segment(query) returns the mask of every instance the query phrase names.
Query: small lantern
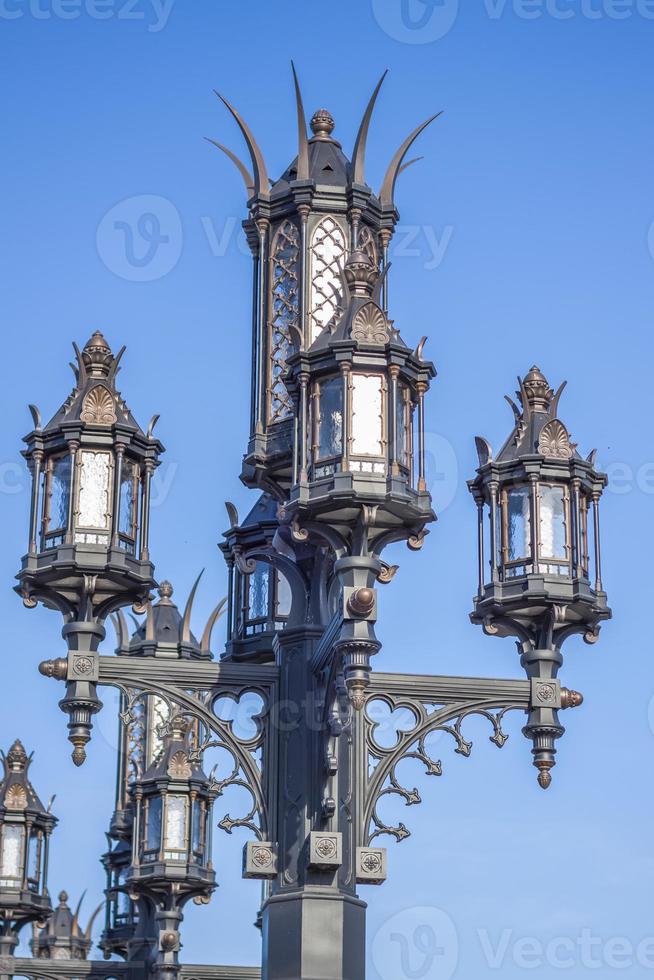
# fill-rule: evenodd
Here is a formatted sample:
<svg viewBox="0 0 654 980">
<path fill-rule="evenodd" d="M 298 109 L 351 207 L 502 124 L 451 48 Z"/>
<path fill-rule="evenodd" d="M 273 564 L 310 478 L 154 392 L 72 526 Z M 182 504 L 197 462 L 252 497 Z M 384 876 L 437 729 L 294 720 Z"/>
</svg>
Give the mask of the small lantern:
<svg viewBox="0 0 654 980">
<path fill-rule="evenodd" d="M 264 662 L 274 659 L 273 640 L 277 632 L 285 628 L 291 618 L 292 596 L 289 580 L 275 565 L 280 559 L 272 543 L 279 529 L 278 504 L 269 494 L 263 494 L 243 522 L 238 525 L 238 514 L 231 503 L 228 508 L 233 523 L 220 546 L 228 566 L 229 584 L 227 616 L 227 641 L 226 656 L 233 660 Z"/>
<path fill-rule="evenodd" d="M 608 479 L 595 469 L 595 450 L 582 459 L 557 411 L 565 383 L 554 393 L 539 368 L 534 366 L 519 384 L 520 408 L 508 398 L 515 417 L 515 428 L 496 457 L 485 439 L 476 438 L 480 466 L 469 488 L 478 506 L 479 585 L 471 619 L 491 635 L 517 637 L 521 654 L 521 663 L 532 684 L 532 704 L 524 734 L 532 740 L 534 761 L 541 787 L 549 788 L 556 753 L 555 742 L 565 733 L 558 716 L 559 710 L 580 705 L 583 696 L 561 687 L 557 674 L 563 662 L 562 647 L 566 639 L 577 632 L 589 643 L 596 642 L 602 622 L 612 616 L 602 584 L 599 511 L 599 501 Z"/>
<path fill-rule="evenodd" d="M 0 787 L 0 917 L 3 923 L 0 952 L 10 956 L 18 941 L 18 932 L 26 922 L 44 920 L 52 910 L 47 886 L 48 852 L 50 835 L 56 823 L 56 818 L 42 804 L 29 781 L 28 772 L 31 760 L 20 741 L 16 740 L 6 755 L 2 755 L 4 779 Z"/>
<path fill-rule="evenodd" d="M 210 814 L 216 793 L 211 782 L 192 758 L 187 724 L 179 713 L 170 720 L 171 733 L 160 756 L 145 771 L 141 779 L 133 784 L 131 791 L 135 806 L 133 837 L 132 863 L 126 877 L 126 884 L 132 894 L 147 893 L 154 896 L 168 893 L 173 885 L 180 899 L 196 896 L 208 897 L 215 886 L 215 877 L 211 863 Z"/>
<path fill-rule="evenodd" d="M 476 439 L 480 464 L 477 477 L 469 485 L 479 509 L 479 581 L 473 621 L 489 626 L 507 616 L 528 627 L 556 608 L 560 609 L 555 629 L 576 625 L 592 641 L 602 620 L 610 616 L 602 584 L 599 521 L 599 500 L 608 479 L 594 469 L 595 451 L 583 460 L 557 413 L 564 384 L 555 394 L 538 368 L 534 366 L 520 384 L 518 395 L 522 411 L 509 399 L 515 415 L 516 427 L 495 459 L 486 440 Z"/>
<path fill-rule="evenodd" d="M 153 583 L 149 551 L 150 482 L 163 447 L 152 435 L 155 417 L 146 435 L 138 426 L 115 385 L 123 350 L 115 358 L 101 333 L 96 332 L 81 353 L 76 346 L 75 389 L 50 422 L 42 428 L 38 410 L 31 406 L 35 427 L 25 440 L 28 448 L 23 452 L 32 473 L 32 496 L 28 552 L 19 575 L 19 590 L 29 606 L 39 599 L 64 610 L 77 610 L 89 594 L 88 577 L 93 576 L 92 603 L 101 616 L 119 606 L 144 599 Z"/>
</svg>

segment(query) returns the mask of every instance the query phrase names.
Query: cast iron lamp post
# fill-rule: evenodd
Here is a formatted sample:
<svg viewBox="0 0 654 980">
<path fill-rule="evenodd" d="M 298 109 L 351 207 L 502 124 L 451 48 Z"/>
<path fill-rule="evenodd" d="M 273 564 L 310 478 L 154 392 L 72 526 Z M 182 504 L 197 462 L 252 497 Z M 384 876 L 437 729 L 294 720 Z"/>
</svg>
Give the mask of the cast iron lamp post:
<svg viewBox="0 0 654 980">
<path fill-rule="evenodd" d="M 42 601 L 65 612 L 69 657 L 42 663 L 41 673 L 68 682 L 65 699 L 77 763 L 89 736 L 99 683 L 120 689 L 122 734 L 116 804 L 105 861 L 109 903 L 102 948 L 125 957 L 126 976 L 141 980 L 151 967 L 171 980 L 186 968 L 178 963 L 180 909 L 187 898 L 207 899 L 214 885 L 206 824 L 212 799 L 234 784 L 248 791 L 251 805 L 244 815 L 223 815 L 219 828 L 247 828 L 243 873 L 264 882 L 261 922 L 264 980 L 362 980 L 365 974 L 365 906 L 358 887 L 383 884 L 388 874 L 384 836 L 400 841 L 410 834 L 404 823 L 391 824 L 380 815 L 380 802 L 395 797 L 408 806 L 421 802 L 418 790 L 404 784 L 398 766 L 411 757 L 435 777 L 443 771 L 427 737 L 444 731 L 464 757 L 472 751 L 462 727 L 470 714 L 487 718 L 495 746 L 504 745 L 506 712 L 525 712 L 541 787 L 550 785 L 556 740 L 564 733 L 557 713 L 582 699 L 560 685 L 561 645 L 573 632 L 593 641 L 609 612 L 601 585 L 597 504 L 606 479 L 577 454 L 558 415 L 558 400 L 537 368 L 522 381 L 515 430 L 495 460 L 487 443 L 479 439 L 480 469 L 470 486 L 479 510 L 479 583 L 473 618 L 490 634 L 517 637 L 527 681 L 383 673 L 374 669 L 381 646 L 375 632 L 380 593 L 398 571 L 382 555 L 391 542 L 421 549 L 434 515 L 425 475 L 424 398 L 436 371 L 423 355 L 425 340 L 409 346 L 389 316 L 388 249 L 398 218 L 394 191 L 411 145 L 434 117 L 417 127 L 393 155 L 378 194 L 365 181 L 366 141 L 381 79 L 364 114 L 350 161 L 333 135 L 335 121 L 325 109 L 314 114 L 309 137 L 296 77 L 298 154 L 278 181 L 270 181 L 263 154 L 245 121 L 223 98 L 246 141 L 252 169 L 218 142 L 245 180 L 248 212 L 245 227 L 253 256 L 252 374 L 249 437 L 240 478 L 261 495 L 245 521 L 228 503 L 230 527 L 221 546 L 228 568 L 227 645 L 217 661 L 209 649 L 214 612 L 199 643 L 191 632 L 192 593 L 182 618 L 171 602 L 172 588 L 163 582 L 155 605 L 148 545 L 149 478 L 162 446 L 133 423 L 114 387 L 116 361 L 97 335 L 80 356 L 76 390 L 43 432 L 37 414 L 26 452 L 35 477 L 29 550 L 18 579 L 27 605 Z M 98 655 L 105 616 L 132 602 L 147 618 L 130 640 L 122 613 L 117 613 L 118 656 Z M 376 704 L 411 718 L 390 747 L 379 735 Z M 223 750 L 232 761 L 226 773 L 208 780 L 199 766 L 209 746 Z M 239 731 L 222 711 L 225 700 L 245 707 L 247 697 L 258 701 L 247 731 Z M 248 971 L 192 966 L 192 977 L 246 977 Z M 124 490 L 133 522 L 123 523 L 123 473 L 132 474 L 132 497 Z M 113 976 L 114 963 L 94 966 L 97 975 Z M 590 579 L 590 537 L 598 573 Z M 194 725 L 193 749 L 185 733 Z"/>
</svg>

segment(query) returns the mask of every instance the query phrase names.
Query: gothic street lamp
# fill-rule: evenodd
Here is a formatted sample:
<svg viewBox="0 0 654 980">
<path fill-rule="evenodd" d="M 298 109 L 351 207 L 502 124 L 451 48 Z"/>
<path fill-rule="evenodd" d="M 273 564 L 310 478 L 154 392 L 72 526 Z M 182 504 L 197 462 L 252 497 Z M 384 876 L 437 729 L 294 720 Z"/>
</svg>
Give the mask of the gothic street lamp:
<svg viewBox="0 0 654 980">
<path fill-rule="evenodd" d="M 184 903 L 193 898 L 198 904 L 207 903 L 216 884 L 211 859 L 211 811 L 216 792 L 213 781 L 204 774 L 190 743 L 186 719 L 179 712 L 170 719 L 170 733 L 161 754 L 132 785 L 131 794 L 135 810 L 132 847 L 132 861 L 125 877 L 125 885 L 132 899 L 148 898 L 156 907 L 155 921 L 159 929 L 156 968 L 161 976 L 175 977 L 178 971 L 179 931 Z"/>
<path fill-rule="evenodd" d="M 160 762 L 166 742 L 165 734 L 172 715 L 180 707 L 159 695 L 122 691 L 120 698 L 120 717 L 118 725 L 118 766 L 115 807 L 108 834 L 109 850 L 103 857 L 107 880 L 106 919 L 100 946 L 108 959 L 114 952 L 132 961 L 149 959 L 153 944 L 153 908 L 147 897 L 130 898 L 127 879 L 132 860 L 134 815 L 133 790 L 149 769 Z M 191 618 L 198 581 L 198 576 L 182 613 L 173 600 L 174 589 L 168 581 L 162 581 L 158 589 L 159 601 L 146 603 L 144 620 L 130 638 L 126 620 L 121 609 L 114 615 L 113 621 L 118 639 L 117 656 L 139 661 L 169 660 L 204 662 L 212 660 L 209 648 L 212 631 L 225 605 L 224 599 L 218 603 L 209 618 L 199 641 L 191 630 Z M 204 728 L 194 721 L 190 733 L 198 745 L 204 738 Z"/>
<path fill-rule="evenodd" d="M 534 743 L 534 760 L 540 785 L 548 789 L 555 760 L 555 742 L 565 732 L 558 719 L 558 708 L 579 705 L 582 696 L 561 688 L 556 677 L 563 660 L 561 649 L 568 636 L 581 633 L 589 644 L 597 641 L 601 623 L 612 615 L 602 586 L 599 517 L 599 501 L 608 478 L 595 470 L 595 450 L 582 459 L 557 413 L 565 382 L 555 394 L 536 365 L 519 384 L 520 408 L 507 397 L 515 416 L 515 428 L 495 458 L 487 441 L 477 437 L 479 468 L 469 487 L 478 505 L 479 581 L 472 621 L 482 625 L 487 634 L 517 637 L 523 667 L 534 686 L 535 704 L 524 732 Z"/>
<path fill-rule="evenodd" d="M 11 956 L 19 940 L 19 932 L 26 923 L 46 920 L 52 909 L 47 887 L 49 837 L 57 821 L 48 808 L 44 807 L 35 792 L 28 777 L 31 760 L 20 741 L 16 740 L 6 755 L 2 754 L 4 778 L 0 787 L 0 921 L 2 925 L 0 936 L 0 955 Z"/>
<path fill-rule="evenodd" d="M 91 717 L 101 706 L 96 693 L 98 646 L 105 634 L 103 622 L 108 614 L 123 605 L 145 602 L 154 583 L 149 551 L 150 484 L 162 447 L 152 434 L 157 417 L 153 418 L 146 434 L 139 428 L 115 384 L 123 349 L 115 358 L 102 335 L 96 331 L 81 353 L 76 345 L 75 388 L 48 425 L 42 426 L 39 410 L 31 406 L 35 429 L 24 439 L 28 446 L 24 453 L 33 476 L 28 554 L 22 560 L 17 589 L 30 609 L 39 601 L 62 612 L 66 621 L 62 632 L 71 655 L 57 664 L 58 675 L 67 679 L 66 696 L 59 704 L 69 716 L 69 738 L 74 747 L 73 762 L 81 766 L 92 726 Z"/>
<path fill-rule="evenodd" d="M 78 763 L 99 703 L 95 684 L 113 685 L 121 691 L 117 794 L 106 856 L 108 912 L 102 944 L 106 956 L 123 955 L 128 980 L 141 980 L 151 968 L 169 980 L 177 978 L 182 910 L 187 900 L 207 901 L 215 886 L 209 831 L 213 799 L 234 785 L 250 794 L 248 813 L 221 818 L 219 828 L 247 828 L 243 875 L 265 881 L 262 918 L 264 978 L 351 980 L 365 975 L 365 908 L 358 886 L 383 884 L 387 874 L 383 836 L 402 842 L 410 833 L 402 821 L 393 826 L 380 813 L 380 802 L 421 803 L 419 789 L 404 785 L 399 767 L 410 758 L 438 777 L 442 761 L 431 754 L 429 736 L 442 731 L 463 757 L 473 749 L 461 730 L 466 717 L 479 714 L 493 727 L 489 739 L 500 749 L 508 737 L 502 726 L 507 711 L 523 712 L 541 787 L 549 786 L 562 709 L 581 703 L 581 696 L 561 686 L 562 644 L 575 632 L 593 642 L 609 612 L 601 580 L 598 503 L 607 479 L 579 455 L 558 415 L 559 397 L 535 367 L 521 383 L 514 431 L 495 459 L 487 442 L 478 438 L 479 470 L 470 486 L 479 512 L 479 585 L 472 617 L 488 634 L 516 637 L 527 680 L 383 673 L 372 668 L 381 646 L 375 632 L 380 590 L 398 571 L 382 558 L 386 546 L 401 541 L 419 550 L 435 517 L 425 478 L 424 398 L 436 371 L 423 357 L 425 341 L 409 346 L 388 314 L 388 247 L 398 220 L 394 189 L 409 149 L 429 121 L 416 128 L 394 154 L 378 194 L 365 181 L 365 146 L 381 79 L 364 114 L 350 160 L 333 134 L 335 121 L 324 108 L 313 115 L 309 137 L 299 87 L 295 78 L 299 152 L 278 180 L 270 181 L 262 152 L 240 114 L 225 101 L 247 144 L 252 170 L 221 144 L 216 144 L 236 165 L 248 189 L 246 231 L 254 258 L 250 432 L 240 478 L 261 495 L 243 523 L 229 503 L 230 526 L 220 546 L 228 568 L 227 645 L 216 660 L 209 649 L 216 608 L 199 642 L 190 630 L 192 594 L 182 616 L 165 581 L 154 604 L 147 540 L 149 478 L 162 446 L 137 428 L 115 389 L 116 360 L 97 336 L 80 355 L 76 391 L 43 431 L 37 414 L 26 454 L 34 475 L 30 546 L 18 585 L 28 606 L 39 600 L 65 613 L 69 658 L 42 663 L 41 673 L 67 682 L 66 709 Z M 390 748 L 379 736 L 375 702 L 409 717 Z M 247 697 L 262 703 L 243 730 L 222 714 L 221 701 L 239 705 Z M 209 745 L 232 759 L 224 779 L 206 778 L 200 762 Z M 117 656 L 98 656 L 105 617 L 115 611 Z M 146 619 L 130 637 L 121 607 L 133 603 Z M 108 978 L 113 964 L 93 965 L 93 972 Z M 215 976 L 204 966 L 191 975 Z"/>
</svg>

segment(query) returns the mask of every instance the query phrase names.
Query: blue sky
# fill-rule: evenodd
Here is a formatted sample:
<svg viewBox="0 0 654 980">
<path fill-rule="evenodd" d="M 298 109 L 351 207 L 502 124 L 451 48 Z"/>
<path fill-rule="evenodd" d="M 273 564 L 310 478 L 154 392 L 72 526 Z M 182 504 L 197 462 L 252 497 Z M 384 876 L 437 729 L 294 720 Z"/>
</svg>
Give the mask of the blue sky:
<svg viewBox="0 0 654 980">
<path fill-rule="evenodd" d="M 428 352 L 440 371 L 427 403 L 430 480 L 440 518 L 420 555 L 397 551 L 401 571 L 381 596 L 379 669 L 519 677 L 514 643 L 485 637 L 467 621 L 476 577 L 475 510 L 464 483 L 474 473 L 476 433 L 498 446 L 510 430 L 511 414 L 502 397 L 536 361 L 554 385 L 569 379 L 560 414 L 585 453 L 595 446 L 613 481 L 602 508 L 605 581 L 615 616 L 593 649 L 571 640 L 561 677 L 587 697 L 584 707 L 568 717 L 550 792 L 539 790 L 519 716 L 509 721 L 510 742 L 498 753 L 481 722 L 468 725 L 476 746 L 467 761 L 442 744 L 443 778 L 429 781 L 415 774 L 426 802 L 401 815 L 414 836 L 389 850 L 390 881 L 382 888 L 361 890 L 369 903 L 370 980 L 541 975 L 649 977 L 654 969 L 654 918 L 651 914 L 654 676 L 644 615 L 650 607 L 654 455 L 649 433 L 654 285 L 654 195 L 652 191 L 652 56 L 654 4 L 648 0 L 432 0 L 227 4 L 214 0 L 0 0 L 0 65 L 3 87 L 2 360 L 3 423 L 0 439 L 4 661 L 0 741 L 5 748 L 17 735 L 36 753 L 32 776 L 42 797 L 57 793 L 50 890 L 87 891 L 87 913 L 102 899 L 103 875 L 98 861 L 113 800 L 115 725 L 109 694 L 84 769 L 74 770 L 54 684 L 36 673 L 38 661 L 64 652 L 55 613 L 25 611 L 10 587 L 27 539 L 28 491 L 19 451 L 33 401 L 49 416 L 71 390 L 70 347 L 100 328 L 115 349 L 125 343 L 122 391 L 142 424 L 156 411 L 167 452 L 153 501 L 152 536 L 158 575 L 170 578 L 183 600 L 200 568 L 207 568 L 197 603 L 198 626 L 227 586 L 217 543 L 227 523 L 222 501 L 233 499 L 244 513 L 255 499 L 237 481 L 248 426 L 250 262 L 238 233 L 245 200 L 236 171 L 201 138 L 210 135 L 242 151 L 236 129 L 211 91 L 217 87 L 244 112 L 276 176 L 294 156 L 295 132 L 289 60 L 296 60 L 308 114 L 324 104 L 335 115 L 337 136 L 349 152 L 366 99 L 384 68 L 391 68 L 371 130 L 368 170 L 375 185 L 405 133 L 438 109 L 446 113 L 419 141 L 424 160 L 402 176 L 398 192 L 401 220 L 391 275 L 391 312 L 408 342 L 429 334 Z M 191 907 L 184 932 L 184 957 L 191 961 L 257 963 L 257 884 L 240 880 L 241 837 L 216 836 L 216 863 L 221 886 L 208 909 Z M 118 218 L 133 230 L 117 237 L 108 230 Z M 137 221 L 146 211 L 156 214 L 159 226 Z M 421 940 L 438 936 L 440 953 Z"/>
</svg>

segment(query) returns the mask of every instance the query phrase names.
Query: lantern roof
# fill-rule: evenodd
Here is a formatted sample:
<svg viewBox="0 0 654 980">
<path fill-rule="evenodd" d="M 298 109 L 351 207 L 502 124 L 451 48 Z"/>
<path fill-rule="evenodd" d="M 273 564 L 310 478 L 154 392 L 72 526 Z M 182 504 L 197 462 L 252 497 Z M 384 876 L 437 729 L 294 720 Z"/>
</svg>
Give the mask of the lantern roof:
<svg viewBox="0 0 654 980">
<path fill-rule="evenodd" d="M 70 364 L 75 376 L 75 387 L 64 403 L 42 430 L 46 434 L 57 429 L 64 423 L 79 422 L 96 426 L 111 426 L 115 424 L 125 426 L 144 438 L 144 434 L 116 387 L 116 379 L 125 346 L 114 356 L 102 333 L 96 330 L 81 351 L 73 342 L 76 362 Z"/>
<path fill-rule="evenodd" d="M 159 783 L 163 781 L 189 781 L 204 783 L 208 785 L 209 781 L 203 769 L 200 761 L 195 759 L 191 754 L 191 749 L 189 731 L 189 722 L 181 713 L 175 713 L 169 720 L 170 734 L 165 737 L 163 750 L 145 771 L 138 781 L 139 787 L 146 783 Z"/>
<path fill-rule="evenodd" d="M 59 895 L 59 903 L 50 916 L 44 928 L 35 932 L 32 942 L 32 950 L 36 958 L 79 959 L 86 959 L 91 946 L 91 936 L 93 925 L 103 903 L 94 912 L 85 930 L 81 928 L 79 921 L 80 910 L 84 895 L 80 899 L 74 914 L 68 904 L 68 893 L 63 889 Z M 53 956 L 52 949 L 58 950 Z"/>
<path fill-rule="evenodd" d="M 123 655 L 134 656 L 157 656 L 182 659 L 211 659 L 210 644 L 212 630 L 224 607 L 224 599 L 214 608 L 199 641 L 191 629 L 191 617 L 197 588 L 201 577 L 201 572 L 191 589 L 183 614 L 173 600 L 174 590 L 172 584 L 166 580 L 161 582 L 158 589 L 159 602 L 148 602 L 145 607 L 145 619 L 141 624 L 136 620 L 136 628 L 130 637 L 126 619 L 122 610 L 114 615 L 113 620 L 119 643 L 118 652 Z"/>
<path fill-rule="evenodd" d="M 540 455 L 550 459 L 563 460 L 581 459 L 576 444 L 572 442 L 568 430 L 558 416 L 559 401 L 566 385 L 562 383 L 555 392 L 538 366 L 533 365 L 524 378 L 518 378 L 517 404 L 508 396 L 504 396 L 514 412 L 515 425 L 509 437 L 497 455 L 495 462 L 511 462 L 526 456 Z M 483 440 L 477 439 L 481 465 L 490 461 L 491 453 L 490 446 Z"/>
<path fill-rule="evenodd" d="M 0 806 L 10 811 L 18 811 L 31 810 L 43 814 L 47 812 L 29 780 L 28 771 L 32 761 L 32 754 L 28 756 L 21 741 L 17 738 L 7 753 L 1 756 L 4 769 L 4 778 L 0 786 Z"/>
<path fill-rule="evenodd" d="M 322 108 L 315 112 L 310 123 L 312 137 L 308 136 L 302 96 L 295 68 L 292 66 L 295 93 L 298 139 L 298 155 L 278 180 L 270 180 L 264 156 L 250 128 L 238 112 L 220 93 L 216 93 L 236 122 L 246 143 L 253 171 L 229 148 L 214 140 L 208 140 L 226 155 L 238 170 L 244 182 L 249 199 L 266 201 L 286 195 L 293 186 L 304 182 L 346 189 L 356 188 L 375 203 L 375 207 L 387 212 L 395 213 L 395 186 L 399 175 L 413 160 L 405 162 L 409 150 L 422 131 L 442 113 L 434 114 L 413 130 L 392 156 L 378 195 L 372 192 L 365 179 L 365 162 L 368 133 L 376 102 L 387 71 L 380 78 L 371 96 L 360 123 L 353 149 L 351 159 L 345 155 L 340 144 L 332 135 L 335 125 L 333 117 L 327 109 Z"/>
</svg>

